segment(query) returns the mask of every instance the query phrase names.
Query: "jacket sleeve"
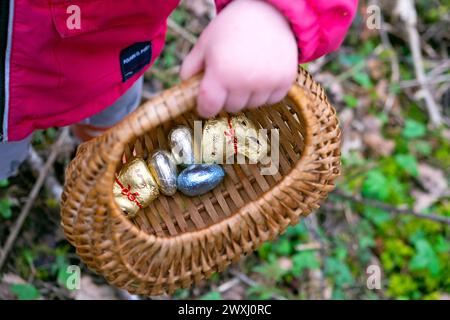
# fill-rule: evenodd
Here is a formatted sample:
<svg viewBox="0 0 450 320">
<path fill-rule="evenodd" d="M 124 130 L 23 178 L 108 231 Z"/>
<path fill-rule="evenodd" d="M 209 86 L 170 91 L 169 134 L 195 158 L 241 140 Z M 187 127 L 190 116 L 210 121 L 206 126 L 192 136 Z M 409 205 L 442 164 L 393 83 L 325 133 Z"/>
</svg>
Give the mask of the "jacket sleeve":
<svg viewBox="0 0 450 320">
<path fill-rule="evenodd" d="M 342 43 L 354 17 L 357 9 L 358 0 L 262 0 L 271 4 L 276 8 L 287 18 L 296 37 L 299 49 L 299 63 L 306 63 L 338 49 Z M 227 4 L 234 0 L 215 0 L 218 12 L 224 8 Z"/>
</svg>

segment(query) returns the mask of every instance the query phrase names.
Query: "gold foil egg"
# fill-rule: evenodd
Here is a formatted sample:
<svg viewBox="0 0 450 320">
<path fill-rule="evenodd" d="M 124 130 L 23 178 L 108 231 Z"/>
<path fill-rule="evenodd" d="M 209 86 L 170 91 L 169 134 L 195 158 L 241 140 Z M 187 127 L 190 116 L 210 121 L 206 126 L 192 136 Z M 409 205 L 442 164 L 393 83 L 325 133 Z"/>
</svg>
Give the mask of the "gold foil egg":
<svg viewBox="0 0 450 320">
<path fill-rule="evenodd" d="M 124 165 L 120 172 L 116 177 L 113 189 L 113 193 L 117 204 L 130 218 L 134 217 L 138 212 L 140 210 L 148 206 L 153 200 L 157 198 L 159 194 L 159 190 L 156 182 L 152 176 L 144 160 L 137 158 L 132 161 Z"/>
<path fill-rule="evenodd" d="M 203 131 L 202 140 L 202 159 L 204 163 L 224 163 L 227 153 L 227 138 L 226 134 L 229 129 L 228 122 L 226 118 L 220 117 L 222 118 L 212 119 L 206 121 Z M 232 149 L 230 154 L 234 154 Z M 229 149 L 228 153 L 229 155 L 230 151 Z"/>
<path fill-rule="evenodd" d="M 169 142 L 171 149 L 172 154 L 176 164 L 186 166 L 195 163 L 194 148 L 193 141 L 193 137 L 192 130 L 185 126 L 178 126 L 171 131 L 169 135 Z"/>
<path fill-rule="evenodd" d="M 156 150 L 153 154 L 149 161 L 149 168 L 151 173 L 155 179 L 161 191 L 164 195 L 171 196 L 175 194 L 177 190 L 177 170 L 175 162 L 173 158 L 172 154 L 167 151 L 163 150 Z"/>
<path fill-rule="evenodd" d="M 224 163 L 230 156 L 237 155 L 242 155 L 248 158 L 251 163 L 256 163 L 262 160 L 267 154 L 269 150 L 269 146 L 266 136 L 260 133 L 254 123 L 243 114 L 242 113 L 231 117 L 223 117 L 207 121 L 204 128 L 202 140 L 202 154 L 204 163 Z"/>
<path fill-rule="evenodd" d="M 267 139 L 265 135 L 258 131 L 256 125 L 248 118 L 243 114 L 241 113 L 231 118 L 232 127 L 235 135 L 234 142 L 236 150 L 236 153 L 241 154 L 248 158 L 251 163 L 256 163 L 262 160 L 267 154 L 269 150 L 269 147 Z"/>
</svg>

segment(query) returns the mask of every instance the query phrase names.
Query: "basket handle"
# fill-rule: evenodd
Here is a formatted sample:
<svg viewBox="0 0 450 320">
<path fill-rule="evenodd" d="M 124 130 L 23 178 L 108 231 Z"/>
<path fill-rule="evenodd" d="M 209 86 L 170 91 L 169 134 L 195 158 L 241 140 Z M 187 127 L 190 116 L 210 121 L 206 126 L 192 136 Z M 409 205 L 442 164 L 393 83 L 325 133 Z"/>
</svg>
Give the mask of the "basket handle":
<svg viewBox="0 0 450 320">
<path fill-rule="evenodd" d="M 157 96 L 156 100 L 151 99 L 147 101 L 141 106 L 142 112 L 145 112 L 149 114 L 156 114 L 163 118 L 160 123 L 170 120 L 167 117 L 168 114 L 172 119 L 195 108 L 201 82 L 204 75 L 205 74 L 201 73 L 193 77 L 185 81 L 184 81 L 168 90 L 163 91 L 160 95 Z M 155 106 L 161 105 L 160 100 L 166 108 L 155 108 Z M 168 109 L 166 110 L 159 110 L 161 109 Z"/>
<path fill-rule="evenodd" d="M 196 102 L 203 73 L 201 73 L 161 93 L 145 102 L 136 110 L 129 115 L 122 121 L 99 137 L 103 141 L 97 145 L 108 153 L 107 158 L 116 164 L 120 161 L 124 149 L 126 145 L 137 137 L 166 122 L 176 118 L 185 113 L 190 111 L 196 107 Z M 299 99 L 301 109 L 302 113 L 307 111 L 306 105 L 309 103 L 305 93 L 304 86 L 316 85 L 309 74 L 299 66 L 298 76 L 288 93 L 287 97 Z M 314 126 L 317 120 L 313 117 L 306 117 L 310 123 L 308 125 Z"/>
</svg>

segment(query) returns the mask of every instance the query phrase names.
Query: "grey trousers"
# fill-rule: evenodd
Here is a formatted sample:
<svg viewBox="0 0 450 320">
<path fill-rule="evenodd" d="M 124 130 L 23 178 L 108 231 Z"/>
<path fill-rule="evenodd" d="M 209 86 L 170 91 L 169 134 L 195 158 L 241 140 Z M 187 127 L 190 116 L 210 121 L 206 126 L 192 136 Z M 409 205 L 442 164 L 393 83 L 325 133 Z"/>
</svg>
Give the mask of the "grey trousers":
<svg viewBox="0 0 450 320">
<path fill-rule="evenodd" d="M 117 123 L 139 106 L 141 99 L 141 95 L 143 83 L 143 78 L 141 77 L 134 85 L 111 106 L 96 114 L 82 121 L 81 124 L 88 124 L 96 127 L 103 128 L 110 127 Z M 31 135 L 21 141 L 4 143 L 0 141 L 0 181 L 14 175 L 19 166 L 28 156 L 32 135 Z"/>
</svg>

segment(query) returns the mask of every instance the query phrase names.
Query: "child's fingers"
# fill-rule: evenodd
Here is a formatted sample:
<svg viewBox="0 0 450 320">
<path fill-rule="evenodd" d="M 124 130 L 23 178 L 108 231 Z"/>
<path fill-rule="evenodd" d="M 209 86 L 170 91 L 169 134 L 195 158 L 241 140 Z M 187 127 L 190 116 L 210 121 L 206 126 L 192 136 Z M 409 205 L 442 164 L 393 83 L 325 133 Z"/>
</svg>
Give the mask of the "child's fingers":
<svg viewBox="0 0 450 320">
<path fill-rule="evenodd" d="M 234 90 L 236 91 L 229 92 L 225 104 L 225 110 L 229 112 L 234 113 L 238 112 L 244 108 L 247 107 L 250 97 L 250 93 L 248 92 L 242 91 L 238 91 Z"/>
<path fill-rule="evenodd" d="M 202 45 L 199 41 L 185 58 L 182 65 L 180 72 L 180 76 L 182 80 L 186 80 L 190 78 L 198 73 L 203 70 L 204 66 L 204 50 Z"/>
<path fill-rule="evenodd" d="M 268 99 L 267 103 L 271 104 L 275 104 L 279 102 L 287 95 L 288 91 L 289 90 L 283 89 L 278 89 L 272 93 Z"/>
<path fill-rule="evenodd" d="M 270 95 L 270 92 L 266 92 L 262 91 L 264 92 L 258 92 L 253 94 L 250 99 L 248 103 L 248 107 L 251 108 L 256 108 L 266 103 L 267 103 L 268 100 Z"/>
<path fill-rule="evenodd" d="M 213 117 L 218 114 L 223 107 L 227 98 L 227 90 L 218 83 L 215 79 L 210 72 L 206 72 L 206 73 L 200 85 L 199 93 L 197 101 L 197 110 L 200 116 L 204 118 L 209 118 Z"/>
</svg>

